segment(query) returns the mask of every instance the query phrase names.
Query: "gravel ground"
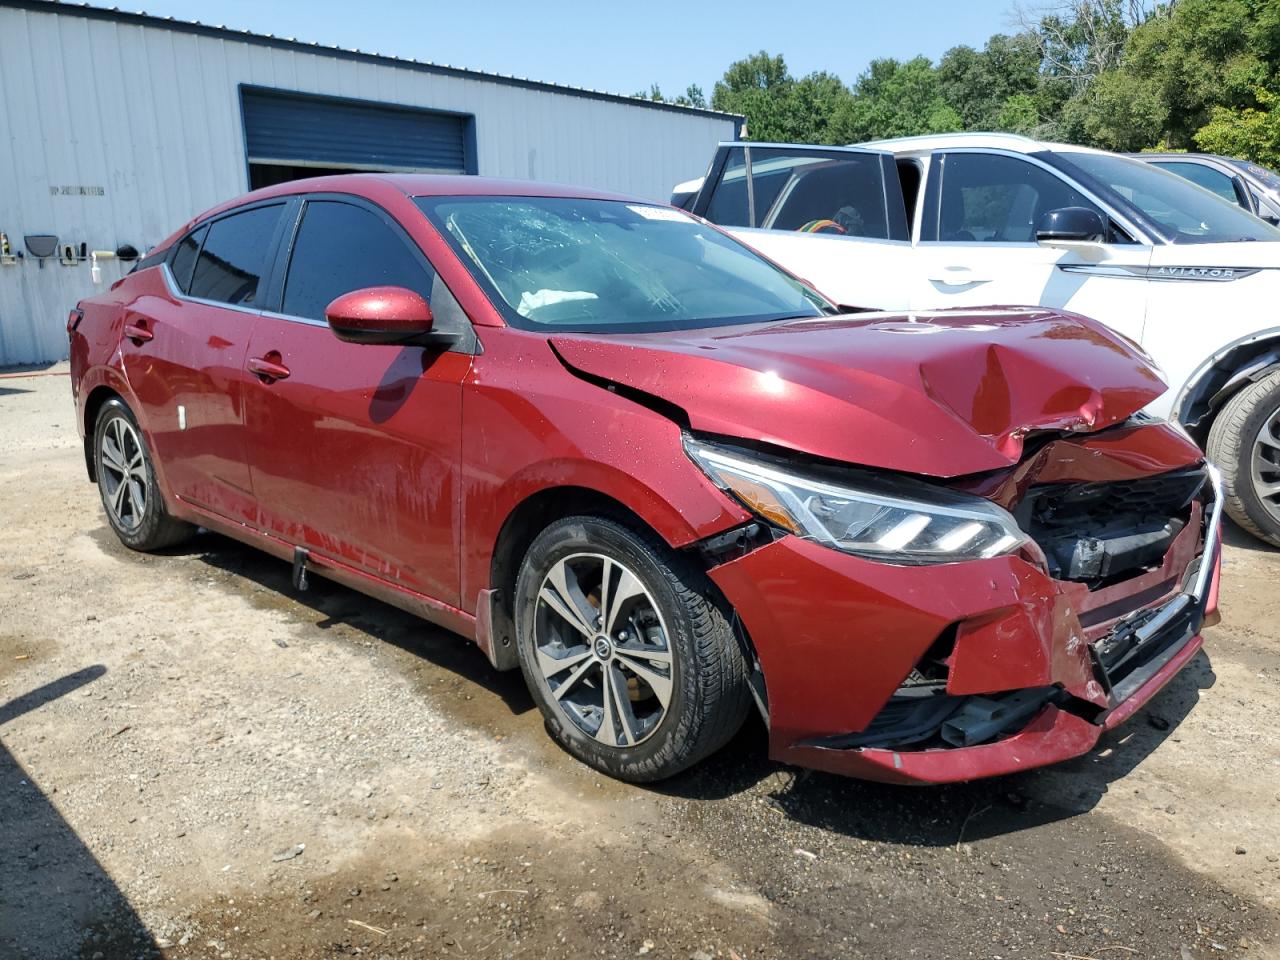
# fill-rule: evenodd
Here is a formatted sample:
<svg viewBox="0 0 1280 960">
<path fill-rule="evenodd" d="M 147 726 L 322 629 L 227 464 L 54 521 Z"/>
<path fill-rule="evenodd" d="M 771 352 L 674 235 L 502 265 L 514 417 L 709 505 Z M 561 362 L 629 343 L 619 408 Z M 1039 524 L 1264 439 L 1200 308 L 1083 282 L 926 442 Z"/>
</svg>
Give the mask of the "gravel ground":
<svg viewBox="0 0 1280 960">
<path fill-rule="evenodd" d="M 1280 590 L 1280 555 L 1234 534 L 1225 556 L 1223 625 L 1210 630 L 1205 653 L 1144 711 L 1086 758 L 1046 771 L 946 789 L 895 789 L 799 771 L 767 762 L 758 721 L 709 763 L 668 783 L 643 789 L 601 779 L 551 745 L 518 675 L 494 673 L 473 646 L 407 615 L 317 578 L 305 595 L 291 590 L 287 565 L 210 533 L 157 557 L 133 554 L 114 541 L 84 474 L 64 369 L 0 378 L 0 958 L 121 958 L 542 957 L 763 958 L 838 957 L 1141 958 L 1278 957 L 1280 894 Z"/>
</svg>

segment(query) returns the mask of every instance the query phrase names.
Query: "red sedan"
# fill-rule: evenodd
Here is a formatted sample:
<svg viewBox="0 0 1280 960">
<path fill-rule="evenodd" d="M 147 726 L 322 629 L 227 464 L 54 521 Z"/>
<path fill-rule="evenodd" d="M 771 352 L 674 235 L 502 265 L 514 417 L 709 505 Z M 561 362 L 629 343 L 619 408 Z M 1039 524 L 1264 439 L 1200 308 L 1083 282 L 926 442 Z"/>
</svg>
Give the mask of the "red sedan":
<svg viewBox="0 0 1280 960">
<path fill-rule="evenodd" d="M 69 318 L 74 389 L 88 468 L 118 538 L 139 551 L 168 546 L 204 526 L 291 560 L 299 588 L 315 573 L 388 601 L 474 640 L 497 669 L 521 669 L 556 741 L 594 768 L 634 782 L 670 776 L 726 743 L 752 708 L 765 716 L 773 756 L 807 766 L 901 783 L 963 780 L 1033 767 L 1081 754 L 1164 685 L 1201 648 L 1201 626 L 1216 614 L 1220 510 L 1216 474 L 1182 432 L 1139 413 L 1165 386 L 1146 358 L 1095 322 L 1038 309 L 894 316 L 841 312 L 813 290 L 713 227 L 672 208 L 591 191 L 475 178 L 357 175 L 281 184 L 220 206 L 184 226 L 107 292 L 82 302 Z"/>
</svg>

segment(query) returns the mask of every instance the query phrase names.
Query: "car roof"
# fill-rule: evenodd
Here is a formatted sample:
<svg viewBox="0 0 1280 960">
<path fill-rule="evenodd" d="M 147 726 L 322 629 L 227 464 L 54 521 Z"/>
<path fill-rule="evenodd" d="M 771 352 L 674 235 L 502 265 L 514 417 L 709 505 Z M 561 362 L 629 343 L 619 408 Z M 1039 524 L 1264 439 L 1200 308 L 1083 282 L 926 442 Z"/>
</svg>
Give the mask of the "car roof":
<svg viewBox="0 0 1280 960">
<path fill-rule="evenodd" d="M 237 207 L 267 199 L 310 193 L 344 193 L 376 201 L 390 190 L 409 197 L 450 196 L 539 197 L 607 200 L 654 205 L 654 201 L 589 188 L 527 180 L 491 178 L 468 175 L 447 175 L 392 173 L 352 173 L 305 178 L 265 187 L 224 201 L 197 215 L 152 249 L 161 249 L 168 246 L 198 223 Z"/>
<path fill-rule="evenodd" d="M 494 178 L 476 176 L 400 173 L 351 173 L 295 180 L 258 190 L 239 200 L 315 192 L 350 192 L 358 195 L 368 193 L 377 184 L 387 184 L 409 196 L 519 196 L 619 200 L 634 202 L 647 202 L 635 197 L 584 187 L 529 180 Z"/>
<path fill-rule="evenodd" d="M 889 151 L 898 154 L 927 153 L 939 149 L 974 148 L 1000 149 L 1028 154 L 1046 151 L 1054 152 L 1061 151 L 1100 153 L 1108 152 L 1071 144 L 1040 141 L 1019 134 L 988 132 L 964 132 L 958 133 L 934 134 L 878 140 L 850 145 L 864 148 Z"/>
<path fill-rule="evenodd" d="M 1122 155 L 1141 160 L 1180 160 L 1194 162 L 1198 160 L 1209 160 L 1230 163 L 1235 162 L 1230 158 L 1223 155 L 1193 152 L 1135 152 Z"/>
</svg>

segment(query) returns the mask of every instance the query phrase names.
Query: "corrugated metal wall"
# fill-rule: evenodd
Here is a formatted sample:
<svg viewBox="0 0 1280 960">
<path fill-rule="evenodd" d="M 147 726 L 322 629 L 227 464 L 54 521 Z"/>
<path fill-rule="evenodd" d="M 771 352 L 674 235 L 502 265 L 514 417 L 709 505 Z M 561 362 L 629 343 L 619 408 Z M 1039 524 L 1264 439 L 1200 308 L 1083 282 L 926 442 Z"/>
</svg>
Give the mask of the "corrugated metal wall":
<svg viewBox="0 0 1280 960">
<path fill-rule="evenodd" d="M 265 45 L 232 35 L 210 35 L 119 19 L 83 16 L 73 8 L 50 11 L 0 5 L 0 227 L 17 251 L 25 234 L 56 234 L 62 242 L 108 250 L 126 242 L 145 250 L 198 212 L 248 189 L 239 84 L 243 84 L 475 114 L 476 164 L 481 175 L 562 181 L 666 200 L 674 183 L 703 174 L 717 141 L 734 137 L 734 122 L 725 116 L 661 109 L 446 71 L 436 72 L 327 54 L 322 48 Z M 30 258 L 0 269 L 0 365 L 58 360 L 66 355 L 65 317 L 76 301 L 94 291 L 88 263 L 65 267 L 53 259 L 40 267 Z M 110 262 L 103 267 L 104 287 L 122 274 L 122 266 Z"/>
</svg>

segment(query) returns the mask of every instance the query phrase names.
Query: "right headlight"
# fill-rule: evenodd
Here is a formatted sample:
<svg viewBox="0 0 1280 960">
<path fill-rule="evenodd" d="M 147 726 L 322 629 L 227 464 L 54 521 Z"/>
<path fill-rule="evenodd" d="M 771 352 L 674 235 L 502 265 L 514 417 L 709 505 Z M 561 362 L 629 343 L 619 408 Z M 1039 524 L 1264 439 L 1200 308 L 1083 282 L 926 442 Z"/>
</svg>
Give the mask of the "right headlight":
<svg viewBox="0 0 1280 960">
<path fill-rule="evenodd" d="M 774 462 L 767 462 L 744 453 L 701 442 L 685 436 L 685 450 L 715 484 L 733 496 L 756 515 L 796 535 L 806 537 L 847 553 L 890 563 L 907 564 L 943 563 L 992 557 L 1013 552 L 1029 540 L 1007 511 L 985 499 L 964 495 L 911 480 L 889 480 L 868 474 L 853 485 L 805 476 Z"/>
</svg>

